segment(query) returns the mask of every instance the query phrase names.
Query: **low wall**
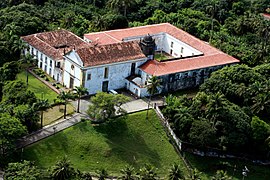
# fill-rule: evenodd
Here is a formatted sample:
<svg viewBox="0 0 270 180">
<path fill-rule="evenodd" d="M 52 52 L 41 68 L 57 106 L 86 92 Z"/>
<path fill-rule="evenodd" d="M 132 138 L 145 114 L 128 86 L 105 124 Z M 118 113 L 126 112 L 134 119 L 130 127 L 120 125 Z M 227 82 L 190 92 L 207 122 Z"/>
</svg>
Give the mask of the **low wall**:
<svg viewBox="0 0 270 180">
<path fill-rule="evenodd" d="M 168 122 L 162 113 L 159 107 L 157 105 L 155 109 L 160 118 L 162 123 L 165 128 L 167 133 L 176 146 L 179 152 L 183 151 L 191 153 L 195 155 L 202 156 L 210 157 L 225 158 L 238 159 L 243 160 L 247 160 L 252 162 L 256 164 L 265 165 L 270 165 L 270 161 L 266 160 L 252 159 L 254 158 L 249 157 L 249 155 L 233 154 L 232 153 L 230 154 L 217 149 L 205 148 L 205 150 L 200 149 L 189 143 L 184 142 L 179 139 L 175 134 L 171 128 Z"/>
</svg>

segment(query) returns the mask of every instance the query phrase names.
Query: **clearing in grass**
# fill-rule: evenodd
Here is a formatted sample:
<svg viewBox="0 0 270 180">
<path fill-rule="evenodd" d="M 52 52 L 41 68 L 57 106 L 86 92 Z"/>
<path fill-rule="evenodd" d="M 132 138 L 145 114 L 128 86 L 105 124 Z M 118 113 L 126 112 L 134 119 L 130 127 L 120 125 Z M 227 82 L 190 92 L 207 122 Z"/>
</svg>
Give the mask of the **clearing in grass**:
<svg viewBox="0 0 270 180">
<path fill-rule="evenodd" d="M 137 170 L 146 163 L 152 164 L 156 168 L 159 175 L 164 177 L 168 172 L 169 167 L 175 162 L 180 164 L 185 174 L 187 173 L 186 168 L 171 144 L 170 144 L 157 116 L 154 111 L 150 111 L 150 118 L 146 120 L 146 111 L 127 115 L 127 117 L 119 117 L 110 122 L 98 125 L 93 125 L 88 121 L 82 122 L 57 134 L 34 144 L 26 148 L 23 153 L 23 158 L 28 160 L 35 161 L 38 166 L 42 168 L 47 168 L 53 165 L 59 159 L 66 155 L 67 155 L 75 167 L 82 171 L 87 171 L 94 172 L 99 169 L 104 168 L 112 174 L 119 174 L 120 170 L 126 165 L 133 165 Z"/>
</svg>

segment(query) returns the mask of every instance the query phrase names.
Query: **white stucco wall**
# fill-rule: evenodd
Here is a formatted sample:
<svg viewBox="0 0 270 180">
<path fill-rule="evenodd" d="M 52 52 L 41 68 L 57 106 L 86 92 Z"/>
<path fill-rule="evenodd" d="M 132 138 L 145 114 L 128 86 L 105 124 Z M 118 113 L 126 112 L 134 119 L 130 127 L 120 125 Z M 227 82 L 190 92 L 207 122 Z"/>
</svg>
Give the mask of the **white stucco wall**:
<svg viewBox="0 0 270 180">
<path fill-rule="evenodd" d="M 183 42 L 179 40 L 168 34 L 166 34 L 165 37 L 163 45 L 163 51 L 165 51 L 165 52 L 172 55 L 174 57 L 181 57 L 181 54 L 183 58 L 184 57 L 198 55 L 202 54 L 203 53 L 199 51 Z M 173 47 L 171 47 L 171 43 L 173 42 Z M 171 50 L 172 50 L 172 54 L 171 54 Z"/>
<path fill-rule="evenodd" d="M 136 63 L 135 73 L 136 72 L 138 68 L 136 68 L 146 61 L 145 59 L 141 59 L 143 60 L 130 61 L 119 63 L 109 64 L 100 66 L 90 67 L 86 69 L 85 70 L 85 84 L 84 86 L 88 89 L 89 93 L 90 94 L 94 94 L 98 92 L 98 91 L 102 91 L 102 85 L 104 81 L 108 81 L 108 90 L 118 89 L 127 87 L 126 86 L 126 79 L 131 73 L 131 67 L 132 63 Z M 108 78 L 104 78 L 104 73 L 106 66 L 108 69 Z M 89 74 L 91 74 L 91 80 L 87 80 L 88 73 Z"/>
<path fill-rule="evenodd" d="M 56 60 L 55 60 L 51 58 L 47 55 L 43 53 L 37 49 L 30 45 L 28 45 L 29 47 L 29 51 L 26 49 L 24 50 L 26 55 L 26 53 L 29 53 L 35 57 L 38 61 L 38 62 L 37 66 L 41 69 L 46 73 L 56 80 L 57 80 L 57 76 L 59 76 L 58 81 L 61 82 L 62 82 L 62 71 L 61 69 L 56 67 Z M 61 67 L 63 63 L 64 62 L 61 62 Z M 42 61 L 42 66 L 40 66 L 41 64 Z M 46 63 L 46 59 L 47 57 L 47 61 Z M 60 61 L 62 61 L 61 59 Z M 51 68 L 51 72 L 50 70 Z M 45 68 L 46 67 L 48 68 Z"/>
<path fill-rule="evenodd" d="M 64 86 L 66 86 L 68 88 L 75 88 L 76 86 L 80 86 L 82 81 L 82 75 L 81 66 L 80 66 L 69 59 L 65 57 L 64 70 L 64 76 L 63 80 L 64 82 Z M 71 76 L 74 80 L 74 82 L 73 87 L 70 87 L 70 80 Z M 74 67 L 72 70 L 72 66 Z"/>
</svg>

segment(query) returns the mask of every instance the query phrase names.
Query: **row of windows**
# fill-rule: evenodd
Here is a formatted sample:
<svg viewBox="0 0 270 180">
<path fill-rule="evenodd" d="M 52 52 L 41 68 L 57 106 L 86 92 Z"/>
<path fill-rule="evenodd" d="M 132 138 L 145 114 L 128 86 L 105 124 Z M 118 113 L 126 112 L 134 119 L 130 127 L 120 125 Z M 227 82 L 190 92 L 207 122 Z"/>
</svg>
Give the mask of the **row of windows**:
<svg viewBox="0 0 270 180">
<path fill-rule="evenodd" d="M 174 42 L 172 40 L 171 45 L 170 47 L 173 48 Z M 184 47 L 181 47 L 181 51 L 179 52 L 183 53 L 184 49 Z M 171 55 L 172 53 L 172 48 L 171 50 Z"/>
<path fill-rule="evenodd" d="M 106 67 L 104 69 L 104 78 L 107 79 L 109 74 L 109 69 L 110 68 Z M 87 80 L 91 80 L 91 73 L 88 73 L 87 76 Z"/>
</svg>

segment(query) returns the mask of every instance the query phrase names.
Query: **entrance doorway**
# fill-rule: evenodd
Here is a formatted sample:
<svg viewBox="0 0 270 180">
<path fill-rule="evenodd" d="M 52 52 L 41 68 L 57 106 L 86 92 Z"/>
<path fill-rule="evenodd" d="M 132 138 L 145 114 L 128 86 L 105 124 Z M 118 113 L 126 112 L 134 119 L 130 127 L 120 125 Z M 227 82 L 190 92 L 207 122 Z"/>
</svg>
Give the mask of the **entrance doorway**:
<svg viewBox="0 0 270 180">
<path fill-rule="evenodd" d="M 69 88 L 72 89 L 73 89 L 74 83 L 74 78 L 72 77 L 70 77 L 70 84 Z"/>
<path fill-rule="evenodd" d="M 102 91 L 104 92 L 108 92 L 108 85 L 109 81 L 103 81 L 102 86 Z"/>
<path fill-rule="evenodd" d="M 132 63 L 131 66 L 131 73 L 129 74 L 134 75 L 135 75 L 135 69 L 136 63 Z"/>
</svg>

